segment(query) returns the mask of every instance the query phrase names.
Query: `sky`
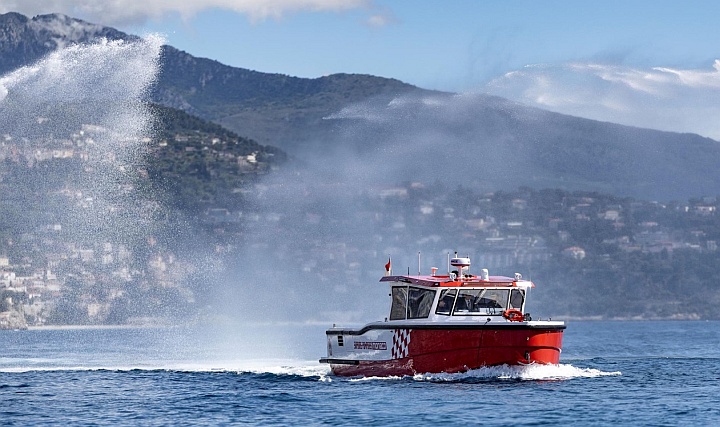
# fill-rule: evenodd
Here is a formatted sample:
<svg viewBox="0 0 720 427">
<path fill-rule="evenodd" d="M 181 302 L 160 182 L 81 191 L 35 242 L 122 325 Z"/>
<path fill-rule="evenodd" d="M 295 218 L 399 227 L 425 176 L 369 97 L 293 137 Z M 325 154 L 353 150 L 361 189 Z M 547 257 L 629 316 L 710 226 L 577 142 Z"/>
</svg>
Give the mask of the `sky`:
<svg viewBox="0 0 720 427">
<path fill-rule="evenodd" d="M 720 140 L 720 54 L 717 42 L 720 38 L 720 2 L 701 0 L 688 2 L 657 0 L 649 1 L 501 0 L 274 0 L 117 0 L 101 2 L 94 0 L 2 0 L 0 12 L 16 11 L 29 16 L 57 12 L 139 35 L 161 33 L 170 45 L 199 57 L 209 58 L 236 67 L 314 79 L 332 73 L 358 73 L 393 78 L 427 89 L 457 92 L 485 92 L 561 113 L 643 127 L 694 133 Z"/>
</svg>

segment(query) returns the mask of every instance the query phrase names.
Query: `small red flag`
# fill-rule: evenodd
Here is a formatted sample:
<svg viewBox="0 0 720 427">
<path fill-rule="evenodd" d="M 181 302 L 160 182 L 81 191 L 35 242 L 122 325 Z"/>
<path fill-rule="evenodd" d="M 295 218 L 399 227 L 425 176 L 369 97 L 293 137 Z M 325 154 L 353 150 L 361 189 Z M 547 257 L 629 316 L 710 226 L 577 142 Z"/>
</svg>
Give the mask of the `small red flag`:
<svg viewBox="0 0 720 427">
<path fill-rule="evenodd" d="M 391 259 L 389 258 L 388 262 L 385 266 L 386 272 L 390 272 L 391 268 Z"/>
</svg>

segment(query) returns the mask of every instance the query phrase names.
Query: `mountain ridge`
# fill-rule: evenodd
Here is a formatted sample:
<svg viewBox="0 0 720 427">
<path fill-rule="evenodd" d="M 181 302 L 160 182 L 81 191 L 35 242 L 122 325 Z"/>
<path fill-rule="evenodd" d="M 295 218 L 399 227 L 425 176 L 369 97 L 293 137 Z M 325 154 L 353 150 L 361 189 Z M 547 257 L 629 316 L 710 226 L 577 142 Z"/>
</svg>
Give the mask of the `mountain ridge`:
<svg viewBox="0 0 720 427">
<path fill-rule="evenodd" d="M 150 94 L 151 102 L 178 109 L 218 124 L 244 137 L 279 148 L 295 157 L 314 158 L 334 153 L 342 156 L 324 162 L 344 160 L 351 155 L 364 165 L 380 164 L 383 150 L 403 154 L 403 164 L 394 163 L 392 167 L 403 171 L 395 174 L 399 180 L 436 179 L 418 166 L 439 159 L 455 162 L 471 171 L 469 178 L 486 188 L 511 189 L 523 186 L 593 190 L 628 196 L 665 200 L 683 199 L 714 193 L 720 185 L 720 143 L 695 134 L 665 132 L 575 117 L 547 111 L 482 94 L 456 94 L 422 89 L 394 79 L 365 75 L 340 73 L 311 79 L 266 73 L 226 65 L 211 59 L 199 58 L 170 46 L 164 46 L 161 55 L 161 72 Z M 0 55 L 4 69 L 31 63 L 50 51 L 69 43 L 85 43 L 97 38 L 136 40 L 136 36 L 58 14 L 42 15 L 30 19 L 15 13 L 0 15 Z M 509 173 L 506 165 L 521 165 L 527 173 Z M 453 151 L 463 152 L 464 156 L 456 156 Z M 475 171 L 481 165 L 483 173 Z"/>
<path fill-rule="evenodd" d="M 18 13 L 12 12 L 0 15 L 0 56 L 3 60 L 0 64 L 0 74 L 4 74 L 18 68 L 35 62 L 54 50 L 61 48 L 73 43 L 87 43 L 99 38 L 104 37 L 112 39 L 135 40 L 139 37 L 129 35 L 112 28 L 90 23 L 61 14 L 50 14 L 40 15 L 30 18 Z"/>
</svg>

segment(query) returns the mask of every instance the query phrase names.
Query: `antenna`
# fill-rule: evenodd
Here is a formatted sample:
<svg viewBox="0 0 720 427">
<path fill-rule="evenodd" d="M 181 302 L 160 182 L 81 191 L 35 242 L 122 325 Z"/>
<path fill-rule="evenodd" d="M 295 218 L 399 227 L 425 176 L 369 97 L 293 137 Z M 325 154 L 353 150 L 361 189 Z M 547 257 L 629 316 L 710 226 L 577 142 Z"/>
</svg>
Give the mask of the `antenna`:
<svg viewBox="0 0 720 427">
<path fill-rule="evenodd" d="M 418 251 L 418 276 L 422 275 L 421 274 L 421 253 L 422 252 Z"/>
</svg>

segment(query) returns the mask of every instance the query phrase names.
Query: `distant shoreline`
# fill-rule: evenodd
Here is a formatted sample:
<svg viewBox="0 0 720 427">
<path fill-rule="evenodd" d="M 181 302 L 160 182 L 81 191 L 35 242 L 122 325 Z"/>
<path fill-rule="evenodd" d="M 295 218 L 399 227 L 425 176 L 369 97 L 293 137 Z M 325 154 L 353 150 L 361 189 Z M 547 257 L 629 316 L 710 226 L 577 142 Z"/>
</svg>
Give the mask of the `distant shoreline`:
<svg viewBox="0 0 720 427">
<path fill-rule="evenodd" d="M 28 326 L 26 330 L 102 330 L 125 329 L 155 329 L 168 327 L 168 325 L 135 325 L 129 324 L 127 325 L 54 325 L 32 326 Z"/>
<path fill-rule="evenodd" d="M 687 321 L 716 321 L 720 319 L 703 319 L 696 315 L 692 315 L 645 318 L 634 316 L 604 318 L 600 316 L 554 316 L 547 318 L 542 316 L 542 320 L 549 320 L 553 319 L 561 321 L 572 322 L 576 321 L 587 322 L 627 322 L 676 321 L 680 322 Z M 26 330 L 101 330 L 146 329 L 157 329 L 170 328 L 180 326 L 187 326 L 187 324 L 122 324 L 120 325 L 56 325 L 28 326 Z M 298 325 L 309 326 L 326 325 L 328 322 L 299 322 L 296 324 L 289 321 L 286 325 L 293 324 Z M 540 320 L 539 318 L 532 320 Z"/>
</svg>

